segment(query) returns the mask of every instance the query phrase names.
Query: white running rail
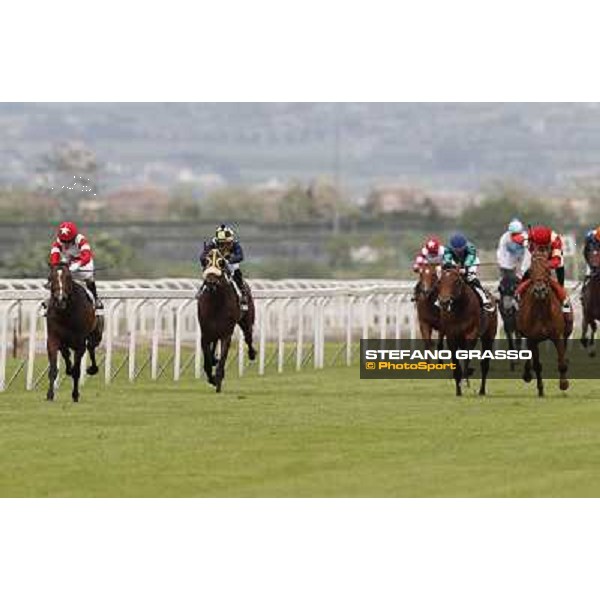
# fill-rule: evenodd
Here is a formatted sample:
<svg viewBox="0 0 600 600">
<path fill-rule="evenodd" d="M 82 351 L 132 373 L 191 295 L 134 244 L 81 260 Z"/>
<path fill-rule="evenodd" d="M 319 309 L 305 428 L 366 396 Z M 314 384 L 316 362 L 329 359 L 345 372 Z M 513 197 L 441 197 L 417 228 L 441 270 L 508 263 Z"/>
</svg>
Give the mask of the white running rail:
<svg viewBox="0 0 600 600">
<path fill-rule="evenodd" d="M 322 369 L 328 364 L 352 364 L 357 357 L 356 347 L 360 339 L 369 337 L 415 339 L 419 336 L 414 307 L 410 300 L 415 281 L 365 280 L 296 280 L 250 280 L 256 305 L 254 340 L 258 353 L 256 370 L 262 376 L 272 362 L 279 373 L 286 368 L 301 370 L 311 364 L 314 369 Z M 189 367 L 196 378 L 202 377 L 201 334 L 197 324 L 195 294 L 199 282 L 191 279 L 161 279 L 157 280 L 127 280 L 98 283 L 99 293 L 105 304 L 105 331 L 102 345 L 103 355 L 102 376 L 107 386 L 125 366 L 129 381 L 135 381 L 145 369 L 154 380 L 164 375 L 176 382 Z M 43 287 L 45 280 L 0 280 L 0 392 L 8 390 L 23 371 L 26 390 L 33 390 L 43 378 L 47 362 L 45 351 L 45 321 L 40 313 L 40 302 L 49 294 Z M 235 335 L 238 341 L 237 372 L 241 377 L 247 369 L 246 350 L 239 327 Z M 7 366 L 10 362 L 12 372 L 7 375 Z M 326 363 L 326 347 L 331 355 Z M 574 294 L 577 286 L 569 285 Z"/>
</svg>

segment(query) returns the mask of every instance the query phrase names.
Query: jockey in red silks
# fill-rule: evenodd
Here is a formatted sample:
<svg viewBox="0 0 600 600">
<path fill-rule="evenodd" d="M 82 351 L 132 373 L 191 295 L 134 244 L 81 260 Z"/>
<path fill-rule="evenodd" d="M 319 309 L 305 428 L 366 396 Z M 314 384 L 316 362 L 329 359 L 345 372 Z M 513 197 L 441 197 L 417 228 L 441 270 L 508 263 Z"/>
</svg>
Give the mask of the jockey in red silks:
<svg viewBox="0 0 600 600">
<path fill-rule="evenodd" d="M 549 268 L 556 272 L 556 280 L 551 278 L 550 282 L 555 293 L 562 304 L 562 309 L 564 313 L 571 313 L 571 306 L 567 292 L 564 287 L 565 277 L 563 246 L 561 236 L 550 228 L 546 226 L 538 225 L 530 229 L 528 235 L 529 250 L 532 255 L 536 250 L 543 249 L 548 249 Z M 519 298 L 527 290 L 531 283 L 529 270 L 527 270 L 520 285 L 517 288 L 516 293 Z"/>
<path fill-rule="evenodd" d="M 423 246 L 415 258 L 412 269 L 415 273 L 419 273 L 424 266 L 431 265 L 435 265 L 440 271 L 443 260 L 445 248 L 437 237 L 433 236 L 428 238 Z M 420 292 L 420 282 L 417 282 L 413 295 L 413 301 L 415 301 Z"/>
<path fill-rule="evenodd" d="M 78 231 L 76 224 L 65 220 L 58 228 L 57 236 L 51 247 L 49 261 L 51 266 L 55 266 L 62 262 L 67 263 L 71 272 L 73 280 L 84 283 L 93 296 L 96 310 L 101 310 L 103 306 L 97 295 L 96 285 L 94 277 L 94 266 L 92 249 L 86 237 Z"/>
</svg>

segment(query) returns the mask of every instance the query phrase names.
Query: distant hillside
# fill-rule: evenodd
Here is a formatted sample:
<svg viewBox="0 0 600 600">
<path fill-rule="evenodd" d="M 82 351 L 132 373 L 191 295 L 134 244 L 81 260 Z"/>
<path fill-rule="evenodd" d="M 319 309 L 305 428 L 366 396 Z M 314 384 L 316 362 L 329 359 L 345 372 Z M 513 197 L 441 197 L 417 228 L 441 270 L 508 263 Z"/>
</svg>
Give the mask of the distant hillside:
<svg viewBox="0 0 600 600">
<path fill-rule="evenodd" d="M 152 182 L 170 186 L 180 182 L 259 182 L 274 178 L 306 180 L 320 174 L 339 174 L 346 188 L 363 191 L 376 181 L 397 180 L 420 183 L 446 189 L 475 189 L 493 177 L 508 177 L 546 188 L 560 188 L 573 177 L 600 173 L 600 104 L 400 103 L 396 104 L 256 103 L 189 104 L 147 103 L 26 104 L 0 103 L 0 184 L 30 182 L 42 156 L 55 144 L 69 140 L 82 141 L 96 153 L 103 166 L 103 183 L 108 187 L 137 182 Z"/>
</svg>

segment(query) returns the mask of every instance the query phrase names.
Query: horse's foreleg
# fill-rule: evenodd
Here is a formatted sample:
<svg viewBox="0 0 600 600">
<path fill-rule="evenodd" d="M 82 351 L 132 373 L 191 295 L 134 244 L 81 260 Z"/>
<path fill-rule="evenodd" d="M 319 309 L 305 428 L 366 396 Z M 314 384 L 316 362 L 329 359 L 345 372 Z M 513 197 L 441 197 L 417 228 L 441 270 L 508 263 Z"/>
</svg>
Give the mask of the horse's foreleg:
<svg viewBox="0 0 600 600">
<path fill-rule="evenodd" d="M 481 361 L 481 384 L 479 392 L 479 395 L 483 396 L 486 395 L 486 386 L 490 363 L 490 359 L 486 358 Z M 484 352 L 493 349 L 494 341 L 493 339 L 486 339 L 482 338 L 482 349 Z"/>
<path fill-rule="evenodd" d="M 566 376 L 568 368 L 568 361 L 566 357 L 566 342 L 562 339 L 553 340 L 556 349 L 558 358 L 558 367 L 560 379 L 559 386 L 562 391 L 566 391 L 569 387 L 569 381 Z"/>
<path fill-rule="evenodd" d="M 74 358 L 72 372 L 73 385 L 72 394 L 72 398 L 73 402 L 78 402 L 80 397 L 79 390 L 79 381 L 81 373 L 81 366 L 82 358 L 85 352 L 85 342 L 81 348 L 77 348 L 74 352 Z"/>
<path fill-rule="evenodd" d="M 590 323 L 591 333 L 590 337 L 589 350 L 589 356 L 592 358 L 596 356 L 595 341 L 595 336 L 597 328 L 596 321 L 591 319 Z"/>
<path fill-rule="evenodd" d="M 49 335 L 47 342 L 47 351 L 49 363 L 48 375 L 49 383 L 47 394 L 47 400 L 50 401 L 54 400 L 55 392 L 55 383 L 58 373 L 58 356 L 59 346 L 58 342 Z"/>
<path fill-rule="evenodd" d="M 580 340 L 581 345 L 585 348 L 589 347 L 588 346 L 588 342 L 587 333 L 588 327 L 590 324 L 584 310 L 584 313 L 582 321 L 582 332 Z"/>
<path fill-rule="evenodd" d="M 220 357 L 216 369 L 216 391 L 217 393 L 221 392 L 222 382 L 225 376 L 225 367 L 227 360 L 228 353 L 231 342 L 231 335 L 221 339 L 221 346 Z"/>
<path fill-rule="evenodd" d="M 67 376 L 72 376 L 72 368 L 73 366 L 71 361 L 70 352 L 69 348 L 65 345 L 61 345 L 60 352 L 62 356 L 65 363 L 65 372 Z"/>
<path fill-rule="evenodd" d="M 458 397 L 462 396 L 462 389 L 461 385 L 462 377 L 462 368 L 460 360 L 457 359 L 456 354 L 458 347 L 455 343 L 448 341 L 448 345 L 453 357 L 452 361 L 455 367 L 453 371 L 453 376 L 455 383 L 455 388 L 456 396 Z"/>
<path fill-rule="evenodd" d="M 432 337 L 432 326 L 422 320 L 419 322 L 421 334 L 424 344 L 426 350 L 432 350 L 433 346 Z"/>
<path fill-rule="evenodd" d="M 202 349 L 204 361 L 204 368 L 207 379 L 210 385 L 216 385 L 215 379 L 213 375 L 213 368 L 214 360 L 212 344 L 202 338 Z"/>
<path fill-rule="evenodd" d="M 544 388 L 542 376 L 542 365 L 540 360 L 539 343 L 537 342 L 530 342 L 529 347 L 532 352 L 532 363 L 533 369 L 536 375 L 537 387 L 539 397 L 544 397 Z"/>
</svg>

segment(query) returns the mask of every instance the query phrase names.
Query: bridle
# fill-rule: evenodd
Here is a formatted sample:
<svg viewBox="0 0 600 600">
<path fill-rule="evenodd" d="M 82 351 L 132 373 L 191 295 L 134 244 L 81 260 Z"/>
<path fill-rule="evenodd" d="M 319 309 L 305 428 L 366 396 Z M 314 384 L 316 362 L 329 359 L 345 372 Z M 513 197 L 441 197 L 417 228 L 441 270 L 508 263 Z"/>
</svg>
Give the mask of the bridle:
<svg viewBox="0 0 600 600">
<path fill-rule="evenodd" d="M 51 299 L 58 310 L 65 310 L 69 298 L 72 290 L 72 280 L 68 266 L 68 265 L 62 263 L 51 268 L 50 277 L 50 283 Z"/>
<path fill-rule="evenodd" d="M 465 283 L 457 268 L 450 268 L 443 271 L 438 293 L 438 300 L 442 311 L 451 312 L 458 301 L 463 295 Z M 444 289 L 444 280 L 448 281 L 452 277 L 453 279 L 450 293 L 442 293 L 441 289 Z"/>
<path fill-rule="evenodd" d="M 218 249 L 212 249 L 208 254 L 206 260 L 206 265 L 203 272 L 203 286 L 207 291 L 212 292 L 216 291 L 226 279 L 225 273 L 226 269 L 226 260 Z"/>
</svg>

